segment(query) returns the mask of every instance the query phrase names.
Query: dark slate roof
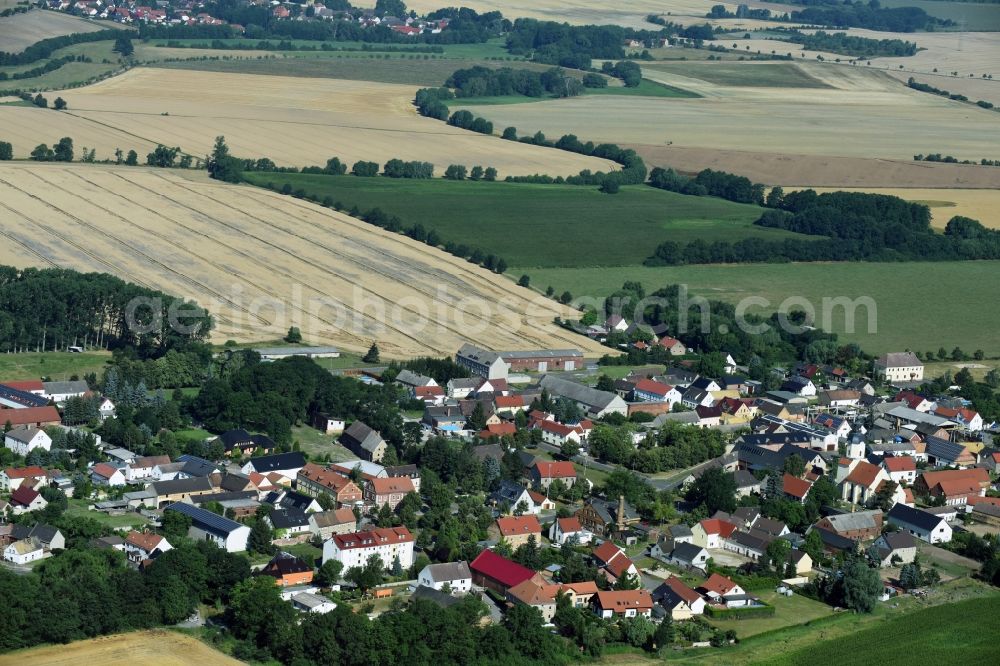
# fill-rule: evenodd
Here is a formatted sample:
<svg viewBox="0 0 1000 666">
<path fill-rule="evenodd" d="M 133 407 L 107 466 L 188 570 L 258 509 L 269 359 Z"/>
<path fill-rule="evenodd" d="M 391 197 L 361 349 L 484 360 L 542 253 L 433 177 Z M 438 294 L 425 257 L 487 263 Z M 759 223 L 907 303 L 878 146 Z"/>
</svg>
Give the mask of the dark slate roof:
<svg viewBox="0 0 1000 666">
<path fill-rule="evenodd" d="M 206 477 L 218 470 L 218 466 L 209 461 L 199 457 L 185 454 L 178 457 L 176 461 L 184 464 L 180 471 L 191 476 L 198 477 Z"/>
<path fill-rule="evenodd" d="M 513 507 L 513 503 L 524 493 L 525 488 L 515 482 L 508 480 L 503 480 L 498 488 L 490 495 L 490 499 L 500 504 L 507 504 Z"/>
<path fill-rule="evenodd" d="M 843 551 L 853 551 L 855 547 L 855 542 L 850 539 L 820 528 L 814 528 L 819 534 L 824 544 L 829 547 Z"/>
<path fill-rule="evenodd" d="M 285 490 L 278 504 L 283 508 L 287 509 L 303 511 L 314 501 L 314 498 L 295 491 Z"/>
<path fill-rule="evenodd" d="M 919 528 L 926 531 L 931 531 L 941 523 L 943 518 L 919 509 L 912 508 L 901 503 L 898 503 L 892 507 L 887 515 L 889 519 Z"/>
<path fill-rule="evenodd" d="M 204 477 L 195 477 L 193 478 L 176 479 L 163 481 L 158 481 L 151 484 L 154 492 L 158 495 L 170 495 L 181 493 L 201 492 L 215 489 L 210 480 Z"/>
<path fill-rule="evenodd" d="M 674 548 L 670 555 L 671 559 L 676 559 L 685 562 L 693 562 L 696 557 L 704 550 L 702 547 L 692 543 L 685 542 L 675 543 Z"/>
<path fill-rule="evenodd" d="M 355 421 L 345 430 L 340 439 L 340 443 L 349 449 L 357 453 L 358 451 L 363 450 L 369 453 L 373 453 L 383 441 L 382 437 L 378 433 L 361 421 Z"/>
<path fill-rule="evenodd" d="M 303 467 L 306 463 L 304 454 L 300 452 L 289 452 L 278 454 L 251 458 L 250 462 L 258 473 L 265 474 L 272 471 L 299 468 Z"/>
<path fill-rule="evenodd" d="M 426 586 L 420 585 L 415 590 L 411 596 L 411 600 L 423 599 L 445 608 L 452 606 L 460 602 L 461 598 L 452 595 Z"/>
<path fill-rule="evenodd" d="M 19 540 L 34 537 L 44 544 L 49 544 L 59 533 L 58 529 L 49 525 L 39 523 L 34 525 L 15 524 L 11 533 L 15 540 Z"/>
<path fill-rule="evenodd" d="M 743 443 L 750 445 L 764 445 L 783 444 L 810 443 L 812 438 L 808 435 L 803 433 L 787 432 L 781 433 L 746 434 L 739 437 L 737 441 Z"/>
<path fill-rule="evenodd" d="M 308 516 L 304 511 L 293 509 L 276 509 L 270 513 L 270 519 L 272 524 L 275 529 L 288 529 L 308 525 Z"/>
<path fill-rule="evenodd" d="M 245 527 L 237 522 L 196 506 L 182 502 L 176 502 L 167 507 L 164 511 L 174 511 L 189 516 L 192 520 L 192 524 L 199 528 L 225 537 L 236 530 Z"/>
</svg>

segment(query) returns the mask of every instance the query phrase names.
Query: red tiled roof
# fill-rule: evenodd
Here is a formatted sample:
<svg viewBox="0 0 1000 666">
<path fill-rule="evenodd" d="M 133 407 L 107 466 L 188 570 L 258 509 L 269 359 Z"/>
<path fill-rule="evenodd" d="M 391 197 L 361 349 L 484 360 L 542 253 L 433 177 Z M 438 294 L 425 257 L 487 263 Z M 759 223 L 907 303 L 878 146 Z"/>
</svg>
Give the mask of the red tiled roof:
<svg viewBox="0 0 1000 666">
<path fill-rule="evenodd" d="M 91 469 L 92 472 L 106 479 L 110 479 L 119 470 L 112 465 L 105 463 L 99 463 L 94 465 Z"/>
<path fill-rule="evenodd" d="M 665 584 L 686 602 L 690 605 L 698 601 L 702 597 L 697 592 L 686 584 L 679 578 L 672 576 L 664 581 Z"/>
<path fill-rule="evenodd" d="M 861 460 L 856 466 L 852 472 L 846 477 L 845 482 L 848 482 L 870 488 L 878 477 L 880 468 L 866 461 Z"/>
<path fill-rule="evenodd" d="M 623 551 L 609 540 L 603 542 L 592 550 L 592 555 L 601 562 L 605 564 L 611 561 L 617 555 Z"/>
<path fill-rule="evenodd" d="M 15 504 L 19 504 L 24 506 L 28 506 L 41 494 L 36 491 L 22 484 L 11 494 L 10 501 Z"/>
<path fill-rule="evenodd" d="M 971 494 L 978 495 L 981 490 L 981 486 L 974 479 L 968 478 L 956 478 L 954 479 L 946 479 L 935 484 L 934 488 L 939 488 L 942 494 L 949 497 Z"/>
<path fill-rule="evenodd" d="M 536 505 L 540 505 L 547 501 L 551 501 L 547 496 L 541 493 L 531 490 L 527 490 L 529 496 Z"/>
<path fill-rule="evenodd" d="M 635 390 L 655 395 L 664 396 L 668 394 L 672 390 L 672 386 L 649 379 L 640 379 L 635 385 Z"/>
<path fill-rule="evenodd" d="M 27 392 L 42 391 L 45 389 L 41 380 L 19 380 L 17 381 L 10 381 L 0 382 L 3 385 L 18 390 Z"/>
<path fill-rule="evenodd" d="M 540 478 L 575 478 L 576 472 L 571 462 L 565 461 L 538 461 L 534 464 L 539 474 Z"/>
<path fill-rule="evenodd" d="M 516 424 L 504 422 L 505 423 L 493 424 L 488 424 L 486 428 L 478 433 L 478 436 L 483 439 L 487 439 L 491 437 L 497 437 L 516 434 L 517 431 Z"/>
<path fill-rule="evenodd" d="M 706 519 L 699 522 L 706 534 L 719 534 L 722 538 L 727 538 L 736 530 L 737 526 L 721 519 Z"/>
<path fill-rule="evenodd" d="M 702 583 L 701 587 L 706 590 L 711 591 L 723 596 L 729 592 L 737 586 L 732 580 L 717 573 L 714 573 Z"/>
<path fill-rule="evenodd" d="M 471 570 L 496 581 L 507 587 L 512 587 L 535 576 L 534 571 L 501 556 L 490 550 L 484 550 L 469 565 Z"/>
<path fill-rule="evenodd" d="M 522 516 L 507 516 L 498 518 L 496 522 L 502 535 L 506 537 L 528 534 L 533 534 L 540 535 L 541 531 L 541 526 L 536 516 L 532 515 L 524 515 Z"/>
<path fill-rule="evenodd" d="M 547 431 L 559 436 L 565 437 L 576 431 L 574 428 L 554 421 L 543 420 L 538 422 L 537 426 L 539 429 Z M 573 474 L 575 477 L 575 470 Z"/>
<path fill-rule="evenodd" d="M 559 518 L 558 522 L 559 529 L 563 534 L 577 532 L 582 531 L 582 527 L 579 518 L 574 516 L 575 517 Z"/>
<path fill-rule="evenodd" d="M 785 472 L 782 478 L 782 489 L 784 493 L 797 498 L 802 499 L 806 497 L 812 485 L 808 481 L 799 478 Z"/>
<path fill-rule="evenodd" d="M 20 479 L 36 477 L 47 477 L 46 471 L 42 468 L 38 466 L 28 466 L 30 467 L 16 468 L 8 468 L 3 471 L 9 479 Z"/>
<path fill-rule="evenodd" d="M 916 471 L 916 464 L 914 459 L 910 456 L 891 456 L 884 459 L 883 464 L 888 472 L 895 472 Z"/>
<path fill-rule="evenodd" d="M 346 550 L 362 548 L 370 548 L 387 545 L 410 542 L 415 539 L 406 527 L 394 527 L 392 528 L 374 528 L 370 530 L 339 535 L 333 535 L 332 538 L 340 550 Z"/>
<path fill-rule="evenodd" d="M 494 401 L 496 408 L 512 408 L 523 407 L 525 403 L 524 402 L 523 396 L 518 395 L 516 396 L 499 396 L 495 397 Z"/>
<path fill-rule="evenodd" d="M 6 423 L 8 420 L 12 426 L 42 424 L 59 424 L 61 420 L 58 412 L 54 406 L 44 406 L 42 407 L 32 407 L 20 409 L 8 409 L 0 410 L 0 422 Z"/>
<path fill-rule="evenodd" d="M 983 468 L 971 468 L 963 470 L 947 470 L 923 472 L 922 477 L 923 481 L 929 489 L 942 482 L 957 479 L 969 479 L 973 480 L 982 486 L 984 484 L 988 485 L 990 482 L 989 472 Z"/>
<path fill-rule="evenodd" d="M 413 492 L 415 489 L 412 480 L 408 477 L 391 477 L 387 478 L 373 478 L 368 481 L 376 495 L 384 495 L 388 494 Z"/>
<path fill-rule="evenodd" d="M 666 348 L 670 348 L 678 344 L 683 344 L 677 339 L 669 336 L 665 336 L 660 338 L 657 344 L 661 346 Z"/>
<path fill-rule="evenodd" d="M 126 543 L 136 547 L 148 553 L 150 553 L 158 547 L 163 540 L 163 536 L 148 532 L 131 531 L 126 539 Z"/>
<path fill-rule="evenodd" d="M 439 386 L 423 386 L 414 388 L 414 394 L 416 398 L 427 397 L 442 396 L 445 394 L 443 388 Z"/>
<path fill-rule="evenodd" d="M 622 590 L 600 591 L 596 592 L 597 604 L 602 610 L 609 610 L 623 614 L 627 609 L 646 610 L 651 610 L 653 605 L 652 598 L 647 590 L 642 589 L 638 590 Z"/>
</svg>

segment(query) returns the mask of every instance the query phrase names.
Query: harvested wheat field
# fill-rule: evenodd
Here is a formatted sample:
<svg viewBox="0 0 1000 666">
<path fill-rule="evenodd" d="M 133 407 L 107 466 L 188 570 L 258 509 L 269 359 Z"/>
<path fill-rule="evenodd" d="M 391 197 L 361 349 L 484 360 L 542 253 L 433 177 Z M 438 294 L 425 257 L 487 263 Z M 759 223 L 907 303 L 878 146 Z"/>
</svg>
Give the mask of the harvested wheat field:
<svg viewBox="0 0 1000 666">
<path fill-rule="evenodd" d="M 21 52 L 27 47 L 41 40 L 70 34 L 92 32 L 112 28 L 120 27 L 120 24 L 109 22 L 98 23 L 55 11 L 30 11 L 23 14 L 15 14 L 11 16 L 0 18 L 0 51 L 12 53 Z"/>
<path fill-rule="evenodd" d="M 360 81 L 139 68 L 91 86 L 58 92 L 68 103 L 69 111 L 58 113 L 22 107 L 0 107 L 0 123 L 14 145 L 15 156 L 25 156 L 40 142 L 52 143 L 62 136 L 72 136 L 76 145 L 96 148 L 98 160 L 112 155 L 116 148 L 137 150 L 142 156 L 158 143 L 179 147 L 185 152 L 200 157 L 210 152 L 215 136 L 225 135 L 232 153 L 241 157 L 268 157 L 281 166 L 323 165 L 333 155 L 350 164 L 357 160 L 386 161 L 393 158 L 434 162 L 439 175 L 451 164 L 494 166 L 502 176 L 540 173 L 571 175 L 583 169 L 606 170 L 616 165 L 600 159 L 508 141 L 456 128 L 418 115 L 412 104 L 415 87 Z"/>
<path fill-rule="evenodd" d="M 477 110 L 499 126 L 514 125 L 523 133 L 540 130 L 551 136 L 569 132 L 591 140 L 693 148 L 850 157 L 911 159 L 914 154 L 930 152 L 927 142 L 932 139 L 935 153 L 1000 155 L 1000 113 L 910 90 L 881 72 L 870 72 L 832 65 L 833 70 L 809 69 L 810 74 L 830 86 L 817 88 L 724 86 L 704 81 L 698 87 L 700 94 L 713 90 L 713 95 L 695 99 L 594 96 L 542 102 L 496 106 Z M 658 70 L 649 66 L 647 78 L 682 87 L 677 74 Z M 845 132 L 850 132 L 850 141 L 844 141 Z"/>
<path fill-rule="evenodd" d="M 917 161 L 910 159 L 889 160 L 885 159 L 800 155 L 788 153 L 761 152 L 640 144 L 623 144 L 639 152 L 649 166 L 669 167 L 692 174 L 707 168 L 735 173 L 764 184 L 797 187 L 863 188 L 868 187 L 969 188 L 1000 189 L 1000 169 L 988 167 Z"/>
<path fill-rule="evenodd" d="M 963 216 L 978 220 L 985 226 L 1000 230 L 1000 190 L 905 188 L 812 188 L 819 192 L 827 192 L 837 190 L 866 192 L 896 196 L 912 202 L 924 203 L 930 207 L 932 215 L 932 225 L 937 228 L 943 228 L 953 216 Z M 982 167 L 985 169 L 992 168 L 1000 171 L 999 167 Z"/>
<path fill-rule="evenodd" d="M 142 631 L 128 634 L 121 634 L 74 642 L 69 644 L 40 647 L 0 656 L 0 666 L 28 663 L 41 664 L 48 666 L 75 666 L 79 664 L 99 664 L 103 666 L 187 666 L 194 663 L 200 666 L 236 666 L 243 663 L 211 648 L 207 645 L 190 636 L 168 631 Z"/>
<path fill-rule="evenodd" d="M 612 2 L 594 2 L 590 0 L 463 0 L 461 6 L 469 7 L 479 12 L 500 11 L 507 19 L 531 18 L 576 24 L 613 24 L 642 29 L 657 29 L 655 25 L 649 23 L 644 19 L 650 14 L 665 14 L 670 11 L 673 16 L 667 18 L 680 22 L 678 15 L 690 17 L 704 17 L 713 5 L 718 3 L 711 0 L 632 0 L 626 3 Z M 441 8 L 439 0 L 411 0 L 406 6 L 422 14 Z"/>
<path fill-rule="evenodd" d="M 574 311 L 491 272 L 426 245 L 304 201 L 260 189 L 186 178 L 185 173 L 144 168 L 20 164 L 0 167 L 0 233 L 14 251 L 5 250 L 2 257 L 19 265 L 53 266 L 110 273 L 136 283 L 194 299 L 217 317 L 216 339 L 245 341 L 277 339 L 294 324 L 310 342 L 335 344 L 349 351 L 364 351 L 375 339 L 387 357 L 452 354 L 465 340 L 490 348 L 577 347 L 596 354 L 601 347 L 552 324 L 554 317 L 571 317 Z"/>
</svg>

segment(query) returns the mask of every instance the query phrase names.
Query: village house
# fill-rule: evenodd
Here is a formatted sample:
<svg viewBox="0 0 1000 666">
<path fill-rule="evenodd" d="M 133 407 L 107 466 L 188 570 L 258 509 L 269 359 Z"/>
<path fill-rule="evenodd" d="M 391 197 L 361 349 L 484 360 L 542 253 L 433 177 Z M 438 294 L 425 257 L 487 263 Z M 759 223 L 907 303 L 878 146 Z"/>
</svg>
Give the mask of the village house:
<svg viewBox="0 0 1000 666">
<path fill-rule="evenodd" d="M 861 398 L 861 391 L 850 389 L 832 389 L 819 392 L 817 396 L 819 405 L 823 407 L 834 409 L 841 409 L 857 407 Z"/>
<path fill-rule="evenodd" d="M 336 534 L 347 534 L 357 530 L 357 519 L 352 509 L 348 508 L 340 508 L 332 510 L 310 513 L 308 518 L 310 531 L 317 538 L 324 541 Z"/>
<path fill-rule="evenodd" d="M 38 466 L 29 466 L 18 468 L 7 468 L 0 472 L 0 491 L 9 492 L 16 490 L 24 484 L 33 489 L 36 489 L 48 481 L 48 473 L 42 468 Z"/>
<path fill-rule="evenodd" d="M 893 482 L 905 485 L 912 484 L 916 478 L 916 461 L 910 456 L 891 456 L 884 458 L 881 465 Z"/>
<path fill-rule="evenodd" d="M 392 568 L 397 559 L 404 570 L 413 565 L 413 553 L 414 537 L 405 526 L 388 528 L 373 528 L 369 530 L 345 534 L 334 535 L 323 544 L 323 563 L 332 560 L 340 561 L 346 570 L 352 567 L 364 566 L 371 555 L 378 555 L 386 569 Z"/>
<path fill-rule="evenodd" d="M 638 576 L 638 569 L 634 563 L 620 547 L 609 540 L 601 543 L 591 551 L 591 556 L 595 564 L 602 570 L 609 581 L 613 584 L 625 576 Z"/>
<path fill-rule="evenodd" d="M 561 447 L 568 442 L 572 442 L 579 448 L 581 441 L 581 434 L 576 428 L 552 421 L 546 420 L 540 420 L 535 422 L 533 428 L 541 432 L 543 442 Z M 571 467 L 572 463 L 566 463 Z M 573 476 L 575 481 L 575 470 Z"/>
<path fill-rule="evenodd" d="M 296 451 L 252 458 L 241 468 L 242 473 L 248 475 L 255 472 L 261 474 L 276 473 L 290 480 L 296 479 L 298 473 L 306 463 L 305 455 Z"/>
<path fill-rule="evenodd" d="M 12 430 L 19 427 L 32 428 L 42 428 L 61 424 L 61 418 L 56 408 L 50 405 L 39 407 L 30 407 L 18 409 L 4 409 L 0 418 L 5 426 L 9 421 Z"/>
<path fill-rule="evenodd" d="M 339 440 L 342 445 L 360 458 L 374 462 L 380 462 L 385 454 L 388 445 L 379 434 L 361 421 L 356 421 L 344 431 Z"/>
<path fill-rule="evenodd" d="M 163 455 L 157 456 L 148 456 L 137 458 L 133 461 L 128 463 L 124 469 L 125 476 L 127 483 L 133 484 L 153 477 L 155 468 L 159 465 L 169 464 L 170 460 L 169 456 Z"/>
<path fill-rule="evenodd" d="M 575 607 L 582 607 L 588 605 L 598 590 L 596 583 L 592 581 L 564 584 L 557 584 L 539 583 L 532 579 L 528 579 L 510 588 L 507 592 L 508 601 L 514 604 L 521 604 L 537 608 L 542 616 L 543 622 L 547 624 L 551 622 L 556 612 L 559 595 L 566 595 L 571 605 Z"/>
<path fill-rule="evenodd" d="M 4 439 L 6 448 L 21 456 L 26 456 L 35 449 L 50 450 L 52 445 L 52 438 L 44 431 L 37 427 L 16 427 L 6 432 Z M 10 411 L 21 411 L 19 410 L 6 410 Z"/>
<path fill-rule="evenodd" d="M 577 516 L 562 518 L 558 518 L 551 524 L 548 534 L 548 538 L 553 544 L 562 545 L 567 542 L 575 544 L 586 544 L 590 542 L 593 536 L 590 532 L 584 530 Z"/>
<path fill-rule="evenodd" d="M 737 525 L 721 519 L 706 519 L 701 521 L 692 527 L 692 543 L 707 549 L 722 549 L 724 540 L 730 537 L 737 528 Z"/>
<path fill-rule="evenodd" d="M 311 592 L 298 592 L 290 597 L 289 601 L 294 608 L 301 612 L 323 614 L 331 612 L 336 609 L 337 604 L 332 601 L 328 598 Z"/>
<path fill-rule="evenodd" d="M 909 533 L 919 539 L 932 544 L 949 542 L 952 538 L 952 528 L 943 517 L 918 509 L 901 504 L 896 504 L 890 510 L 887 515 L 888 522 L 901 530 Z"/>
<path fill-rule="evenodd" d="M 575 516 L 579 519 L 583 528 L 596 535 L 607 538 L 624 532 L 641 521 L 637 511 L 620 496 L 617 502 L 596 498 L 592 499 L 576 512 Z"/>
<path fill-rule="evenodd" d="M 114 487 L 126 486 L 127 481 L 123 470 L 115 467 L 107 463 L 97 463 L 90 468 L 90 475 L 92 483 L 97 486 Z"/>
<path fill-rule="evenodd" d="M 209 541 L 229 552 L 245 552 L 250 533 L 250 527 L 224 517 L 207 510 L 182 502 L 177 502 L 166 507 L 165 511 L 175 511 L 191 518 L 191 525 L 188 531 L 188 535 L 190 539 Z"/>
<path fill-rule="evenodd" d="M 178 478 L 166 481 L 157 481 L 150 484 L 146 487 L 155 497 L 155 506 L 161 508 L 166 505 L 189 500 L 196 496 L 214 493 L 216 489 L 210 478 L 202 477 L 193 477 L 189 478 Z"/>
<path fill-rule="evenodd" d="M 171 545 L 165 537 L 151 532 L 140 532 L 132 530 L 125 539 L 125 554 L 129 561 L 135 564 L 140 564 L 148 560 L 154 559 L 159 555 L 172 549 Z"/>
<path fill-rule="evenodd" d="M 941 406 L 937 406 L 933 413 L 936 415 L 958 423 L 962 429 L 970 433 L 983 431 L 984 423 L 982 416 L 976 411 L 966 408 L 954 408 Z"/>
<path fill-rule="evenodd" d="M 415 491 L 414 485 L 411 479 L 407 477 L 394 477 L 392 478 L 374 478 L 366 481 L 364 485 L 364 499 L 366 504 L 376 510 L 380 509 L 384 505 L 388 505 L 393 512 L 407 494 Z"/>
<path fill-rule="evenodd" d="M 529 579 L 539 584 L 545 583 L 540 574 L 487 549 L 482 551 L 469 565 L 474 584 L 506 596 L 509 589 Z"/>
<path fill-rule="evenodd" d="M 727 577 L 717 573 L 713 573 L 698 588 L 710 602 L 719 605 L 723 605 L 730 608 L 750 606 L 756 604 L 756 599 L 748 595 L 742 587 Z"/>
<path fill-rule="evenodd" d="M 682 356 L 686 354 L 687 350 L 684 344 L 678 339 L 668 336 L 663 336 L 655 343 L 659 346 L 669 352 L 671 356 Z"/>
<path fill-rule="evenodd" d="M 316 498 L 325 493 L 335 500 L 338 506 L 351 506 L 362 503 L 364 498 L 361 490 L 355 483 L 345 476 L 312 463 L 308 463 L 300 469 L 296 479 L 296 490 Z"/>
<path fill-rule="evenodd" d="M 243 429 L 234 429 L 223 433 L 216 438 L 224 445 L 225 454 L 230 457 L 239 457 L 251 455 L 259 451 L 265 454 L 273 453 L 277 449 L 277 445 L 268 436 L 261 434 L 251 434 Z"/>
<path fill-rule="evenodd" d="M 532 515 L 523 515 L 521 516 L 503 516 L 497 519 L 496 523 L 500 536 L 509 543 L 512 548 L 516 548 L 521 545 L 526 544 L 531 536 L 535 536 L 536 544 L 541 542 L 541 526 L 536 516 Z"/>
<path fill-rule="evenodd" d="M 78 397 L 83 397 L 90 394 L 90 390 L 86 381 L 80 380 L 71 380 L 67 381 L 55 381 L 43 382 L 43 386 L 42 397 L 58 405 L 65 403 L 69 398 Z"/>
<path fill-rule="evenodd" d="M 924 366 L 914 353 L 907 351 L 886 354 L 877 358 L 874 363 L 875 375 L 888 383 L 907 382 L 919 382 L 923 380 Z"/>
<path fill-rule="evenodd" d="M 673 621 L 679 621 L 691 619 L 694 615 L 703 615 L 705 606 L 705 600 L 698 592 L 691 588 L 676 576 L 671 576 L 652 592 L 652 598 L 659 606 L 663 608 Z"/>
<path fill-rule="evenodd" d="M 313 426 L 325 434 L 330 435 L 342 433 L 346 425 L 344 419 L 340 418 L 332 417 L 326 414 L 320 413 L 316 413 L 313 417 Z"/>
<path fill-rule="evenodd" d="M 282 587 L 287 587 L 299 585 L 306 585 L 312 582 L 314 575 L 313 567 L 298 557 L 286 552 L 278 552 L 258 573 L 258 575 L 268 576 L 274 579 L 277 586 Z"/>
<path fill-rule="evenodd" d="M 47 506 L 48 502 L 43 498 L 39 492 L 23 484 L 10 495 L 10 509 L 14 515 L 18 515 L 43 509 Z"/>
<path fill-rule="evenodd" d="M 38 540 L 29 538 L 16 541 L 6 546 L 3 551 L 3 559 L 18 565 L 24 566 L 32 562 L 43 558 L 45 554 L 43 548 Z"/>
<path fill-rule="evenodd" d="M 874 543 L 878 555 L 880 567 L 887 567 L 911 563 L 915 560 L 917 553 L 917 545 L 913 536 L 909 532 L 899 531 L 897 532 L 888 532 L 880 536 Z"/>
<path fill-rule="evenodd" d="M 869 510 L 850 513 L 842 513 L 832 514 L 819 519 L 815 524 L 816 528 L 824 529 L 842 537 L 857 541 L 863 541 L 876 538 L 882 532 L 883 520 L 883 513 L 879 510 Z"/>
<path fill-rule="evenodd" d="M 61 531 L 55 527 L 41 523 L 37 523 L 33 525 L 27 525 L 18 523 L 11 526 L 11 537 L 13 541 L 28 539 L 36 540 L 41 546 L 45 552 L 65 549 L 66 543 L 65 538 Z"/>
<path fill-rule="evenodd" d="M 470 592 L 472 588 L 472 574 L 468 563 L 464 561 L 456 562 L 426 565 L 418 574 L 418 585 L 440 590 L 447 586 L 452 594 L 464 594 Z"/>
<path fill-rule="evenodd" d="M 530 471 L 530 478 L 532 485 L 540 488 L 547 489 L 553 481 L 558 480 L 565 484 L 567 488 L 572 487 L 576 481 L 576 471 L 572 463 L 567 461 L 546 461 L 540 460 L 535 462 Z"/>
<path fill-rule="evenodd" d="M 508 366 L 497 352 L 488 351 L 467 343 L 458 350 L 455 359 L 456 363 L 468 369 L 472 374 L 489 379 L 506 379 L 508 375 Z"/>
<path fill-rule="evenodd" d="M 984 496 L 991 483 L 988 471 L 980 467 L 975 467 L 970 469 L 958 470 L 928 471 L 923 473 L 914 481 L 913 488 L 917 495 L 943 498 L 946 505 L 963 505 L 968 503 L 970 498 Z"/>
<path fill-rule="evenodd" d="M 603 619 L 611 619 L 615 617 L 631 618 L 639 616 L 650 617 L 652 613 L 653 601 L 649 591 L 642 589 L 637 590 L 624 590 L 598 591 L 594 596 L 592 602 L 596 614 Z"/>
<path fill-rule="evenodd" d="M 628 414 L 628 405 L 621 397 L 614 393 L 600 390 L 572 381 L 551 375 L 544 375 L 539 382 L 539 387 L 546 390 L 553 396 L 566 398 L 575 402 L 586 412 L 588 418 L 597 419 L 602 418 L 610 414 L 615 413 L 625 416 Z"/>
</svg>

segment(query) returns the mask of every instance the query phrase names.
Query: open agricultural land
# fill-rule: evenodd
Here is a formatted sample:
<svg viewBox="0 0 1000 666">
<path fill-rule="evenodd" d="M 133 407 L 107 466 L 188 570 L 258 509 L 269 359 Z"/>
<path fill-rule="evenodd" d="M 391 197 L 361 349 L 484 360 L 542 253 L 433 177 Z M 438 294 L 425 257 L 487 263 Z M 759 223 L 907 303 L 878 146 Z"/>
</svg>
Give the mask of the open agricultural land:
<svg viewBox="0 0 1000 666">
<path fill-rule="evenodd" d="M 29 46 L 44 39 L 77 33 L 93 32 L 105 29 L 116 27 L 115 23 L 90 21 L 61 13 L 36 10 L 0 18 L 0 52 L 17 53 Z"/>
<path fill-rule="evenodd" d="M 671 284 L 685 284 L 693 295 L 734 303 L 752 296 L 763 296 L 769 303 L 768 311 L 774 310 L 788 297 L 803 297 L 821 313 L 823 298 L 847 297 L 853 299 L 867 296 L 873 298 L 877 306 L 877 331 L 869 334 L 864 310 L 859 310 L 854 333 L 845 333 L 845 320 L 839 310 L 829 323 L 832 331 L 872 352 L 886 352 L 901 348 L 937 349 L 943 344 L 959 344 L 962 348 L 981 349 L 992 355 L 1000 354 L 1000 338 L 994 333 L 1000 326 L 1000 317 L 989 304 L 1000 298 L 1000 283 L 996 279 L 1000 266 L 998 261 L 955 262 L 742 264 L 668 267 L 659 268 L 632 266 L 581 269 L 539 269 L 519 266 L 509 269 L 510 275 L 529 274 L 533 284 L 542 288 L 551 284 L 559 293 L 568 289 L 573 295 L 604 296 L 619 288 L 627 279 L 642 283 L 648 292 Z M 915 303 L 937 304 L 941 307 L 914 307 Z"/>
<path fill-rule="evenodd" d="M 474 161 L 497 168 L 501 175 L 543 173 L 570 175 L 583 169 L 608 170 L 610 162 L 514 143 L 452 127 L 418 115 L 412 105 L 413 87 L 383 83 L 139 68 L 88 87 L 55 92 L 67 100 L 69 111 L 58 113 L 23 107 L 0 107 L 0 121 L 16 155 L 24 157 L 35 145 L 69 135 L 78 146 L 96 147 L 99 159 L 109 158 L 116 149 L 136 149 L 142 156 L 159 142 L 200 157 L 208 152 L 217 135 L 224 135 L 233 153 L 246 158 L 268 157 L 279 165 L 300 166 L 324 163 L 333 155 L 350 164 L 360 159 L 382 163 L 393 158 L 434 162 L 441 173 L 448 164 Z"/>
<path fill-rule="evenodd" d="M 400 218 L 405 226 L 419 224 L 438 233 L 443 240 L 467 244 L 504 258 L 509 264 L 520 266 L 571 267 L 641 264 L 657 243 L 671 239 L 686 243 L 699 237 L 707 242 L 752 237 L 774 239 L 811 237 L 752 225 L 764 209 L 710 197 L 693 197 L 642 186 L 626 186 L 613 198 L 590 187 L 489 182 L 432 181 L 295 174 L 248 173 L 249 181 L 258 185 L 289 186 L 321 200 L 328 196 L 344 210 L 356 207 L 363 212 L 377 207 Z"/>
<path fill-rule="evenodd" d="M 943 229 L 950 219 L 955 216 L 963 216 L 978 220 L 990 228 L 1000 228 L 1000 190 L 970 189 L 888 188 L 853 189 L 849 188 L 812 188 L 819 192 L 842 191 L 861 191 L 896 196 L 906 200 L 927 205 L 931 210 L 933 226 Z"/>
<path fill-rule="evenodd" d="M 189 180 L 174 172 L 84 166 L 25 166 L 0 166 L 0 232 L 5 237 L 0 263 L 21 266 L 56 266 L 110 273 L 140 284 L 191 297 L 212 310 L 218 321 L 217 340 L 279 339 L 295 323 L 311 342 L 336 344 L 350 351 L 364 351 L 376 339 L 386 357 L 451 353 L 467 340 L 492 348 L 578 346 L 594 351 L 597 346 L 552 325 L 553 318 L 573 311 L 521 288 L 512 289 L 507 279 L 422 244 L 315 205 L 256 189 Z"/>
<path fill-rule="evenodd" d="M 206 666 L 234 666 L 243 663 L 211 648 L 197 639 L 180 633 L 167 631 L 143 631 L 127 634 L 118 634 L 55 646 L 46 646 L 0 655 L 0 665 L 13 665 L 26 661 L 53 666 L 67 666 L 83 663 L 96 663 L 114 666 L 129 666 L 137 664 L 155 664 L 165 666 L 181 666 L 194 663 Z"/>
</svg>

